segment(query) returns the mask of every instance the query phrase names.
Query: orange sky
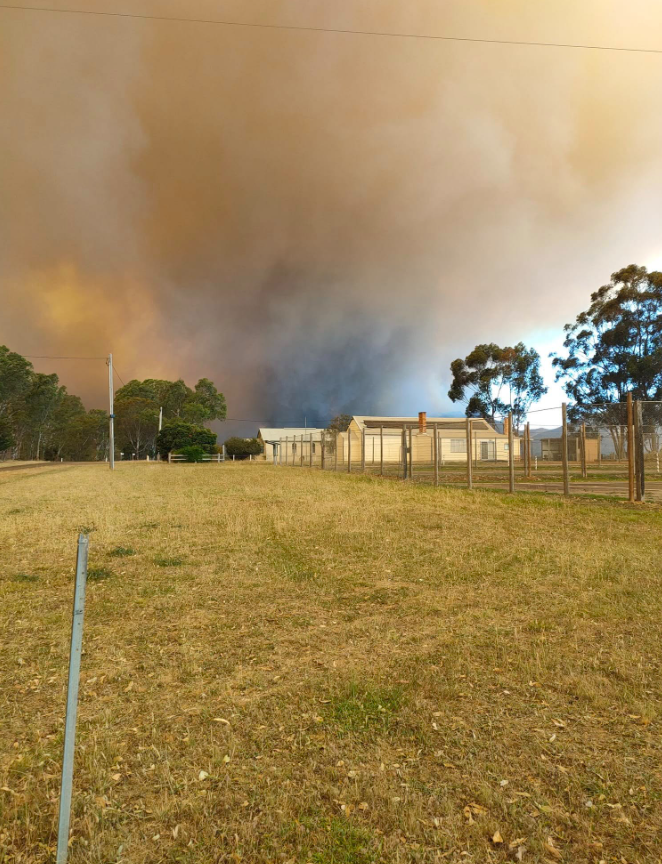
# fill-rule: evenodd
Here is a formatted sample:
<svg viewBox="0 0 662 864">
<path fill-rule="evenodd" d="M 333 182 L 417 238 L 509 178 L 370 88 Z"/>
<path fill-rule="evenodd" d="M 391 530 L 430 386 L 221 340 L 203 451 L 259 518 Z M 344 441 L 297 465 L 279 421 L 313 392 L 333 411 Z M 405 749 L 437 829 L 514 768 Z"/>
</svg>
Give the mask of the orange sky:
<svg viewBox="0 0 662 864">
<path fill-rule="evenodd" d="M 441 410 L 448 385 L 448 363 L 480 341 L 547 340 L 588 303 L 588 295 L 621 266 L 661 259 L 662 56 L 395 39 L 48 14 L 0 10 L 0 342 L 26 354 L 114 354 L 122 376 L 211 376 L 227 394 L 231 415 L 299 421 L 303 412 Z M 131 11 L 234 20 L 482 37 L 658 47 L 662 44 L 662 6 L 649 0 L 624 3 L 611 0 L 528 0 L 380 2 L 169 0 L 132 0 Z M 91 405 L 103 403 L 105 370 L 80 364 L 50 365 Z M 109 9 L 105 0 L 83 0 L 79 8 Z"/>
</svg>

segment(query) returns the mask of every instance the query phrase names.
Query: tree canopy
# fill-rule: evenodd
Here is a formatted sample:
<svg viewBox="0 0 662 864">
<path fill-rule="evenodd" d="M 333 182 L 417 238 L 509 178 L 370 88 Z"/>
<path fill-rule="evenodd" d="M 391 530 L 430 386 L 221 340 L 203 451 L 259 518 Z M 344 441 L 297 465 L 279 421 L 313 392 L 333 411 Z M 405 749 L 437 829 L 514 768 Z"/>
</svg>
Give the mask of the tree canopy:
<svg viewBox="0 0 662 864">
<path fill-rule="evenodd" d="M 87 411 L 79 397 L 68 393 L 55 374 L 36 372 L 29 360 L 0 345 L 0 453 L 23 459 L 63 459 L 81 461 L 108 458 L 108 413 L 97 408 Z M 115 418 L 116 446 L 128 456 L 135 454 L 141 458 L 155 452 L 158 429 L 159 409 L 163 408 L 164 423 L 179 420 L 202 431 L 196 434 L 206 446 L 217 437 L 202 424 L 227 416 L 225 398 L 208 378 L 201 378 L 192 390 L 183 380 L 171 381 L 156 379 L 132 380 L 115 393 Z"/>
<path fill-rule="evenodd" d="M 181 418 L 177 417 L 166 422 L 156 438 L 156 447 L 162 458 L 167 458 L 169 452 L 191 447 L 198 446 L 208 453 L 214 453 L 217 437 L 215 433 L 208 429 L 188 422 Z"/>
<path fill-rule="evenodd" d="M 566 325 L 564 345 L 566 356 L 553 356 L 553 363 L 557 370 L 556 377 L 575 404 L 575 414 L 625 401 L 628 391 L 636 399 L 654 401 L 662 400 L 662 272 L 654 271 L 649 273 L 645 267 L 631 265 L 612 274 L 611 281 L 592 294 L 589 308 L 578 315 L 574 323 Z"/>
<path fill-rule="evenodd" d="M 494 423 L 495 419 L 512 411 L 515 425 L 519 426 L 529 410 L 547 391 L 540 373 L 540 357 L 536 351 L 520 342 L 514 346 L 502 348 L 494 343 L 477 345 L 467 357 L 457 359 L 450 364 L 453 378 L 448 395 L 452 402 L 465 402 L 467 417 L 481 417 Z"/>
<path fill-rule="evenodd" d="M 326 428 L 326 431 L 332 432 L 346 432 L 352 420 L 352 416 L 347 414 L 340 414 L 332 419 Z"/>
</svg>

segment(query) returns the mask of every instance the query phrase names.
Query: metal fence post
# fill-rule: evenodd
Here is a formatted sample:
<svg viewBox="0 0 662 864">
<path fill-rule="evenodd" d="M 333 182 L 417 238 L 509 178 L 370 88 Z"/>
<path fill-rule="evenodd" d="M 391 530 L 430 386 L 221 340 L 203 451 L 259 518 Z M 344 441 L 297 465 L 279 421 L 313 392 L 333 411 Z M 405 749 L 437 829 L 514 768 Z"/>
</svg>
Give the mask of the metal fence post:
<svg viewBox="0 0 662 864">
<path fill-rule="evenodd" d="M 67 700 L 59 813 L 56 864 L 65 864 L 68 854 L 69 831 L 72 793 L 76 726 L 82 645 L 89 539 L 85 534 L 79 534 L 78 544 L 73 608 L 69 671 L 67 690 Z"/>
<path fill-rule="evenodd" d="M 472 431 L 472 420 L 467 417 L 466 424 L 466 442 L 467 464 L 467 489 L 473 489 L 473 465 L 471 449 Z"/>
<path fill-rule="evenodd" d="M 383 476 L 384 472 L 384 454 L 383 449 L 384 445 L 383 424 L 380 428 L 380 476 Z"/>
<path fill-rule="evenodd" d="M 513 414 L 512 410 L 509 415 L 508 426 L 509 461 L 509 493 L 515 493 L 515 488 L 514 441 Z"/>
<path fill-rule="evenodd" d="M 563 402 L 562 405 L 562 455 L 563 485 L 563 492 L 564 496 L 568 497 L 570 493 L 567 443 L 568 439 L 567 434 L 567 403 Z"/>
<path fill-rule="evenodd" d="M 635 500 L 635 459 L 633 413 L 633 404 L 632 393 L 627 393 L 627 434 L 628 456 L 628 474 L 629 500 L 632 504 Z"/>
<path fill-rule="evenodd" d="M 438 424 L 434 422 L 433 427 L 434 442 L 433 445 L 434 473 L 434 485 L 437 486 L 439 485 L 439 471 L 438 448 Z"/>
</svg>

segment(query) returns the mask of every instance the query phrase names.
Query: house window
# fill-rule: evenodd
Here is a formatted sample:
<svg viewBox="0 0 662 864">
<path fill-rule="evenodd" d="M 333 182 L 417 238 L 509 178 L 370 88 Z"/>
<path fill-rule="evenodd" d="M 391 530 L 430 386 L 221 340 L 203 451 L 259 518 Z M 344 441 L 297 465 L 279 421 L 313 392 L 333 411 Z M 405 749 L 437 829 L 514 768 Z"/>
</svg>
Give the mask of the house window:
<svg viewBox="0 0 662 864">
<path fill-rule="evenodd" d="M 505 452 L 508 452 L 509 450 L 509 445 L 508 443 L 504 443 L 504 448 Z"/>
<path fill-rule="evenodd" d="M 466 453 L 466 439 L 453 438 L 450 440 L 451 446 L 451 453 Z"/>
</svg>

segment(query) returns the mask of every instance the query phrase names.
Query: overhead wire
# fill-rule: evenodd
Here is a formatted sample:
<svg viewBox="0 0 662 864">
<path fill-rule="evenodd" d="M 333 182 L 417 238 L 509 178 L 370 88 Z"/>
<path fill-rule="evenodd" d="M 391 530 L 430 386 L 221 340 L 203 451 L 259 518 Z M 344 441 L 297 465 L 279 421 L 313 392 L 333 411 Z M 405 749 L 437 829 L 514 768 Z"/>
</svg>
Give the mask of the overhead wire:
<svg viewBox="0 0 662 864">
<path fill-rule="evenodd" d="M 88 10 L 72 8 L 53 8 L 29 5 L 0 4 L 0 9 L 31 12 L 87 16 L 91 16 L 177 23 L 184 23 L 255 29 L 336 34 L 386 38 L 411 39 L 510 46 L 520 46 L 646 54 L 662 54 L 662 49 L 577 43 L 551 42 L 542 41 L 451 36 L 446 35 L 368 30 L 357 30 L 349 28 L 332 28 L 315 26 L 276 24 L 174 16 L 153 15 L 99 10 Z"/>
</svg>

